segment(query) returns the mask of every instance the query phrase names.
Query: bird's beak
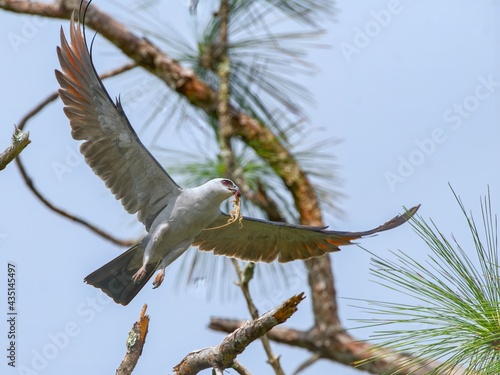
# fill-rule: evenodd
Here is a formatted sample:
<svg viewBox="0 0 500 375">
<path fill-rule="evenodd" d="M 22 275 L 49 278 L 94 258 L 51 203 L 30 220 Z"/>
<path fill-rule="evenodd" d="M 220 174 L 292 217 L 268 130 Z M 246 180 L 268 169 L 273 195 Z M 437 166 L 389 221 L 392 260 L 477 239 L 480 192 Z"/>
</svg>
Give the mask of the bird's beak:
<svg viewBox="0 0 500 375">
<path fill-rule="evenodd" d="M 241 193 L 238 187 L 236 185 L 234 188 L 230 189 L 233 193 L 235 197 L 240 197 L 241 195 Z"/>
</svg>

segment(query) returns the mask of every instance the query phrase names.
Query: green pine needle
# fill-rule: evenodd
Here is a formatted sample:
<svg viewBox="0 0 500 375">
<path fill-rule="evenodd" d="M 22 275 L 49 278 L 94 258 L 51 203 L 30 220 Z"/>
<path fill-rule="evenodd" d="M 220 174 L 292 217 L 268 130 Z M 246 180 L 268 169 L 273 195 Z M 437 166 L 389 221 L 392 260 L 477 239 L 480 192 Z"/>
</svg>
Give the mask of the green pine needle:
<svg viewBox="0 0 500 375">
<path fill-rule="evenodd" d="M 396 260 L 386 260 L 374 255 L 371 271 L 381 285 L 412 297 L 414 302 L 408 304 L 392 302 L 366 301 L 372 306 L 364 309 L 372 318 L 360 320 L 369 327 L 378 327 L 372 337 L 380 347 L 411 355 L 410 359 L 401 367 L 393 370 L 391 374 L 406 374 L 435 361 L 440 361 L 440 365 L 428 374 L 453 374 L 457 373 L 489 375 L 500 374 L 500 283 L 498 251 L 497 220 L 491 210 L 490 191 L 481 203 L 482 223 L 483 229 L 480 234 L 472 215 L 467 213 L 459 197 L 454 193 L 468 226 L 476 250 L 462 248 L 454 238 L 450 240 L 442 234 L 433 222 L 428 223 L 421 218 L 414 218 L 411 223 L 417 234 L 421 237 L 432 252 L 425 262 L 419 262 L 401 251 L 393 252 Z M 377 359 L 376 355 L 367 361 Z"/>
</svg>

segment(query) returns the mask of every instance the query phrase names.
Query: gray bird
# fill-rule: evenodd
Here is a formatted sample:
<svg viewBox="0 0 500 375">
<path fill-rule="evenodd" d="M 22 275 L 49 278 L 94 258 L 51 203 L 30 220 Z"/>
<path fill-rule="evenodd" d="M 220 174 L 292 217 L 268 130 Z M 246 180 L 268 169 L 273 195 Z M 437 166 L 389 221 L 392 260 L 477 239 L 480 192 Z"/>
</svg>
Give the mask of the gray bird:
<svg viewBox="0 0 500 375">
<path fill-rule="evenodd" d="M 99 288 L 117 303 L 127 305 L 136 295 L 157 270 L 159 271 L 153 283 L 154 287 L 158 287 L 164 279 L 165 269 L 191 246 L 196 246 L 201 250 L 249 261 L 271 262 L 275 260 L 286 262 L 320 256 L 330 252 L 339 251 L 339 246 L 351 244 L 351 240 L 394 228 L 406 222 L 417 210 L 418 206 L 374 229 L 360 232 L 331 231 L 323 227 L 314 227 L 274 222 L 244 217 L 241 223 L 227 224 L 229 216 L 220 210 L 221 203 L 232 196 L 239 196 L 239 189 L 230 179 L 216 178 L 194 188 L 181 188 L 169 175 L 143 145 L 127 119 L 119 100 L 114 104 L 96 72 L 79 23 L 75 23 L 72 18 L 70 26 L 71 45 L 66 39 L 61 28 L 61 46 L 56 49 L 62 71 L 56 70 L 55 74 L 60 86 L 59 93 L 64 105 L 64 111 L 70 122 L 73 139 L 83 142 L 79 148 L 87 163 L 123 205 L 126 211 L 131 214 L 137 213 L 138 220 L 144 224 L 147 234 L 139 243 L 86 277 L 85 282 Z"/>
</svg>

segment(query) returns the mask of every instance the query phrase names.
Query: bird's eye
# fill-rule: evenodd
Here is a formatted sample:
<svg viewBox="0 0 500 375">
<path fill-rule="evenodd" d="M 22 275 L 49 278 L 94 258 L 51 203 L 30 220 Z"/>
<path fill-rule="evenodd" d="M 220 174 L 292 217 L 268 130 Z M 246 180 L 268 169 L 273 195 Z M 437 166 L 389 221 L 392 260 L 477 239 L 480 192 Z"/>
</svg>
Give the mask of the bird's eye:
<svg viewBox="0 0 500 375">
<path fill-rule="evenodd" d="M 232 183 L 228 180 L 222 180 L 221 183 L 223 186 L 230 186 L 231 184 Z"/>
</svg>

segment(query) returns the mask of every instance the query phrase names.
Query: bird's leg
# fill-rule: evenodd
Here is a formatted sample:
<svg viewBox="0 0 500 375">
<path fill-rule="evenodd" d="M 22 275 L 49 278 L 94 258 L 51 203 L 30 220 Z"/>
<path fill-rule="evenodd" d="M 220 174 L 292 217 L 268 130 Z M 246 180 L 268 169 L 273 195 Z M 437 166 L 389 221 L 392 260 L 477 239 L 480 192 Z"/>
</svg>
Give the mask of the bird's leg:
<svg viewBox="0 0 500 375">
<path fill-rule="evenodd" d="M 159 272 L 157 273 L 153 282 L 153 289 L 155 289 L 159 287 L 162 283 L 164 281 L 165 275 L 165 267 L 160 267 L 159 270 Z"/>
<path fill-rule="evenodd" d="M 142 265 L 140 269 L 132 276 L 132 279 L 134 283 L 139 283 L 144 277 L 146 273 L 146 266 L 144 265 Z"/>
<path fill-rule="evenodd" d="M 165 268 L 169 265 L 175 260 L 183 253 L 184 253 L 192 242 L 192 239 L 180 244 L 166 255 L 162 260 L 161 265 L 156 269 L 160 272 L 157 273 L 153 282 L 153 288 L 156 289 L 161 285 L 164 280 L 165 276 Z"/>
<path fill-rule="evenodd" d="M 149 257 L 147 249 L 146 248 L 145 254 L 143 258 L 143 263 L 141 267 L 139 269 L 132 277 L 132 279 L 134 283 L 138 283 L 145 277 L 146 273 L 146 267 L 149 261 Z"/>
<path fill-rule="evenodd" d="M 165 270 L 166 268 L 172 261 L 171 257 L 167 256 L 163 258 L 159 268 L 158 269 L 159 272 L 157 273 L 153 282 L 153 289 L 157 288 L 161 285 L 164 280 L 165 276 Z"/>
</svg>

